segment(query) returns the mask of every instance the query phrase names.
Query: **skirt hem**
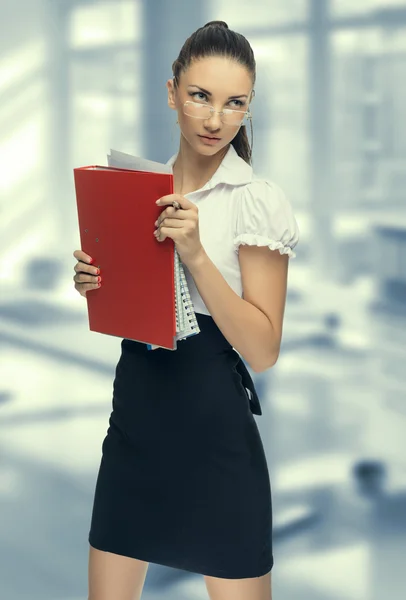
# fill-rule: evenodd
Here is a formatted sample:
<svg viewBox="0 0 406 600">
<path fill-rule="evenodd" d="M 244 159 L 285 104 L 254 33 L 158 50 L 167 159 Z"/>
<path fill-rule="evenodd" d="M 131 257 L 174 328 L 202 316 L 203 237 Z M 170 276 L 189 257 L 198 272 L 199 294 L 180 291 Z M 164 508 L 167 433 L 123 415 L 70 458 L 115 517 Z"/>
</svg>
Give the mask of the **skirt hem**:
<svg viewBox="0 0 406 600">
<path fill-rule="evenodd" d="M 190 562 L 186 563 L 182 563 L 179 561 L 172 561 L 157 557 L 147 556 L 141 552 L 125 552 L 116 548 L 111 547 L 106 544 L 98 544 L 89 534 L 88 541 L 90 546 L 99 551 L 111 553 L 158 565 L 176 569 L 183 570 L 197 574 L 214 577 L 228 579 L 237 579 L 258 578 L 264 576 L 272 570 L 274 563 L 273 557 L 266 568 L 255 572 L 243 573 L 231 573 L 225 570 L 218 570 L 206 567 L 193 566 Z"/>
</svg>

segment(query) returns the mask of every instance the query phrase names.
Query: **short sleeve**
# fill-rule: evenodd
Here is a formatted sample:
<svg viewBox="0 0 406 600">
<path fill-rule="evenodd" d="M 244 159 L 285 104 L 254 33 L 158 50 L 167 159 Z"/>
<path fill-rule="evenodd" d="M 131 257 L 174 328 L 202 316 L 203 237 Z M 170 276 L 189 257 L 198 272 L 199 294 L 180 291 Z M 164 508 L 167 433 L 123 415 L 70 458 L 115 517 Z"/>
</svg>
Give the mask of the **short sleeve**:
<svg viewBox="0 0 406 600">
<path fill-rule="evenodd" d="M 279 250 L 280 254 L 288 254 L 290 258 L 295 258 L 297 254 L 293 251 L 299 240 L 299 228 L 290 202 L 281 188 L 272 182 L 265 180 L 255 180 L 242 188 L 236 200 L 236 208 L 234 238 L 234 248 L 237 253 L 240 245 L 268 246 L 272 250 Z"/>
</svg>

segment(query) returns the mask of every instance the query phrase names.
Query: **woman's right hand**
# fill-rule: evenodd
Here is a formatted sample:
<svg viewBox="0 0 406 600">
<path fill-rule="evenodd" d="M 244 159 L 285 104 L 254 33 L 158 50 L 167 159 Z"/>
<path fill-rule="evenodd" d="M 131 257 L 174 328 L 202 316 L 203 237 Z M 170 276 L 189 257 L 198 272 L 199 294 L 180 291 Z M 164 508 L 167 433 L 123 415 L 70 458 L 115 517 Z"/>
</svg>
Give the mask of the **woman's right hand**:
<svg viewBox="0 0 406 600">
<path fill-rule="evenodd" d="M 90 290 L 97 289 L 99 288 L 101 279 L 98 268 L 91 265 L 92 259 L 85 253 L 81 250 L 77 250 L 72 254 L 78 261 L 74 267 L 75 274 L 73 278 L 75 283 L 75 288 L 82 296 L 86 297 L 86 293 Z"/>
</svg>

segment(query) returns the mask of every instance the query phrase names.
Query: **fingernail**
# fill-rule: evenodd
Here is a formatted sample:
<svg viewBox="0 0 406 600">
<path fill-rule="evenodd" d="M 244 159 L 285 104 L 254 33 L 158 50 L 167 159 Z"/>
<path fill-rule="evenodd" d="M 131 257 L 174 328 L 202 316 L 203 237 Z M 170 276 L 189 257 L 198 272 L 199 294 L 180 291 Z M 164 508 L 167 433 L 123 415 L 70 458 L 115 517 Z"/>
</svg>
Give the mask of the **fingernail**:
<svg viewBox="0 0 406 600">
<path fill-rule="evenodd" d="M 98 280 L 99 283 L 101 281 L 101 277 L 99 275 Z"/>
<path fill-rule="evenodd" d="M 156 204 L 159 204 L 160 203 L 160 199 L 159 198 L 156 202 Z"/>
<path fill-rule="evenodd" d="M 94 259 L 89 257 L 89 264 L 92 264 L 94 261 Z"/>
<path fill-rule="evenodd" d="M 154 224 L 156 226 L 158 226 L 158 220 L 156 220 Z"/>
</svg>

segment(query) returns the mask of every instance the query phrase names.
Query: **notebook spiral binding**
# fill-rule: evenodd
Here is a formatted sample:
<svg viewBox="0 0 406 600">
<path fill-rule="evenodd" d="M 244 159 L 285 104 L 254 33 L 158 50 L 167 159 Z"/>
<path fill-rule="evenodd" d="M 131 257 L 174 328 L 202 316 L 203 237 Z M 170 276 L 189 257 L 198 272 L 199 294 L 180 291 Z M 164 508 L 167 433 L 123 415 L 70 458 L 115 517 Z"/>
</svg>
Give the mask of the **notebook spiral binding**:
<svg viewBox="0 0 406 600">
<path fill-rule="evenodd" d="M 174 255 L 174 269 L 175 291 L 175 305 L 176 327 L 176 342 L 183 340 L 193 335 L 199 334 L 200 330 L 194 309 L 183 265 L 176 249 Z M 147 344 L 148 350 L 154 350 L 160 347 Z"/>
<path fill-rule="evenodd" d="M 199 333 L 200 331 L 189 290 L 184 269 L 177 251 L 175 249 L 175 274 L 176 300 L 175 298 L 176 308 L 177 332 L 176 339 L 177 341 L 185 339 L 190 336 Z"/>
<path fill-rule="evenodd" d="M 181 282 L 181 278 L 180 271 L 184 269 L 181 265 L 180 259 L 176 250 L 175 249 L 174 258 L 174 268 L 175 290 L 175 305 L 176 327 L 176 334 L 180 333 L 185 327 L 185 323 L 184 312 L 180 303 L 182 297 Z"/>
</svg>

